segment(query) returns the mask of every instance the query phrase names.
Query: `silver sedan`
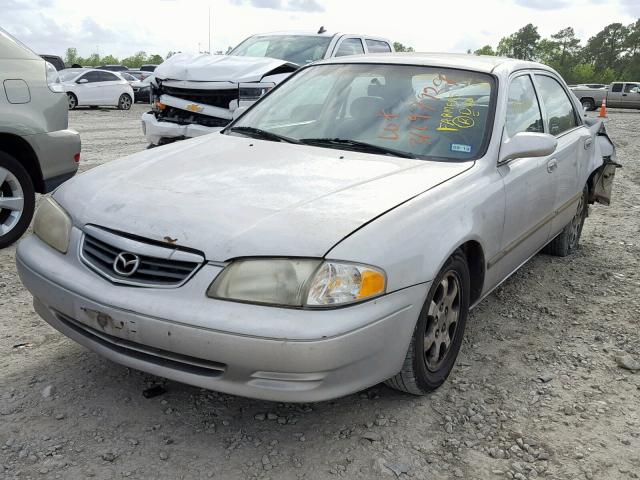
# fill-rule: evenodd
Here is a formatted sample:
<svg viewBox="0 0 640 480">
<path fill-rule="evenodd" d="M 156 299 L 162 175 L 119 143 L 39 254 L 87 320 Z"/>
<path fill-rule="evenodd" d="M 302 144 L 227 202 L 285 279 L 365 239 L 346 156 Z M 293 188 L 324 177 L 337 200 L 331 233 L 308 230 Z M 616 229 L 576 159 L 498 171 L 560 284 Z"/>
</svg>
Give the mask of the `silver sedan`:
<svg viewBox="0 0 640 480">
<path fill-rule="evenodd" d="M 564 257 L 576 249 L 590 202 L 608 203 L 615 169 L 615 151 L 600 121 L 583 118 L 580 106 L 556 71 L 537 63 L 462 55 L 392 54 L 335 59 L 304 67 L 241 115 L 222 132 L 147 151 L 98 167 L 66 183 L 42 203 L 35 217 L 34 234 L 20 243 L 16 260 L 22 281 L 33 294 L 36 312 L 62 333 L 115 362 L 183 382 L 228 393 L 279 401 L 316 401 L 339 397 L 383 381 L 405 392 L 422 395 L 439 387 L 449 374 L 459 353 L 469 310 L 539 250 Z"/>
</svg>

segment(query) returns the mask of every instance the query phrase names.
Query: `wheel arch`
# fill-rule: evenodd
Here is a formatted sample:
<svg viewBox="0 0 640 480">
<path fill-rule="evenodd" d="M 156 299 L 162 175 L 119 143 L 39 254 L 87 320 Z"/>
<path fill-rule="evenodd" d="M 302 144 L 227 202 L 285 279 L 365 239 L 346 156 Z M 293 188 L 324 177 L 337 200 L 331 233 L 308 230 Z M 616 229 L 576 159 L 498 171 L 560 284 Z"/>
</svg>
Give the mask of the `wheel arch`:
<svg viewBox="0 0 640 480">
<path fill-rule="evenodd" d="M 14 157 L 17 161 L 21 163 L 27 171 L 33 182 L 36 192 L 41 193 L 45 193 L 45 188 L 43 176 L 38 158 L 35 152 L 29 143 L 19 136 L 6 133 L 0 133 L 0 150 Z"/>
<path fill-rule="evenodd" d="M 486 267 L 484 251 L 481 244 L 476 240 L 470 240 L 457 247 L 463 251 L 466 257 L 470 276 L 470 305 L 472 305 L 480 299 L 484 288 L 484 282 L 486 271 Z"/>
</svg>

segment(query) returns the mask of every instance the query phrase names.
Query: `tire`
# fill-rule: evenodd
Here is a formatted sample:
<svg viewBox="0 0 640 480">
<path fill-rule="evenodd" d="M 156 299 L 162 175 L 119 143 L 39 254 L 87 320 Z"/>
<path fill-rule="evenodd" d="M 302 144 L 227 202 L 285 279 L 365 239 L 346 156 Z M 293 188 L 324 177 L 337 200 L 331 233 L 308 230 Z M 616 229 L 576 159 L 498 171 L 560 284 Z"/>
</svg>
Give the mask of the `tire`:
<svg viewBox="0 0 640 480">
<path fill-rule="evenodd" d="M 31 178 L 24 167 L 12 156 L 0 151 L 0 248 L 4 248 L 19 239 L 29 226 L 35 209 L 35 189 Z"/>
<path fill-rule="evenodd" d="M 580 100 L 582 105 L 584 109 L 588 111 L 592 111 L 596 110 L 596 108 L 594 100 L 590 98 L 584 98 Z"/>
<path fill-rule="evenodd" d="M 130 96 L 127 94 L 122 94 L 119 99 L 117 107 L 120 110 L 128 110 L 130 109 L 132 104 L 132 100 Z"/>
<path fill-rule="evenodd" d="M 457 250 L 447 261 L 433 282 L 417 322 L 401 371 L 384 383 L 392 388 L 415 395 L 423 395 L 433 391 L 442 385 L 449 375 L 454 365 L 461 346 L 469 310 L 470 276 L 466 257 L 461 250 Z M 437 354 L 446 342 L 445 334 L 450 343 L 444 352 Z M 453 285 L 458 286 L 457 295 L 452 297 Z M 455 326 L 451 321 L 455 316 Z"/>
<path fill-rule="evenodd" d="M 72 93 L 68 92 L 67 94 L 68 98 L 68 109 L 71 110 L 75 109 L 78 105 L 78 101 L 76 96 Z"/>
<path fill-rule="evenodd" d="M 557 236 L 543 248 L 542 252 L 550 255 L 562 257 L 568 256 L 578 248 L 582 230 L 585 220 L 588 214 L 588 189 L 585 185 L 576 212 L 569 224 L 565 226 L 558 236 Z"/>
</svg>

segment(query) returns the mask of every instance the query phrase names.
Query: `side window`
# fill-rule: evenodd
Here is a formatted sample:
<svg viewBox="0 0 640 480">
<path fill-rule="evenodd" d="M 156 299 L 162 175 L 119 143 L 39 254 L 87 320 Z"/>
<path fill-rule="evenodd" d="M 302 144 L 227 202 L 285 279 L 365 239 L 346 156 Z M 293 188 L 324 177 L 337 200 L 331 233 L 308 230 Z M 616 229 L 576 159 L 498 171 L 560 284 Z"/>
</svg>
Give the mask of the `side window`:
<svg viewBox="0 0 640 480">
<path fill-rule="evenodd" d="M 376 53 L 391 52 L 391 46 L 386 42 L 377 40 L 365 39 L 366 43 L 369 53 Z"/>
<path fill-rule="evenodd" d="M 549 126 L 549 133 L 553 135 L 559 135 L 568 130 L 572 129 L 578 125 L 577 117 L 572 103 L 564 90 L 558 81 L 551 77 L 544 75 L 536 75 L 536 79 L 540 89 L 540 96 L 546 110 Z"/>
<path fill-rule="evenodd" d="M 623 84 L 621 83 L 614 83 L 611 91 L 617 93 L 622 92 Z"/>
<path fill-rule="evenodd" d="M 87 73 L 78 79 L 78 81 L 82 79 L 86 79 L 89 83 L 93 83 L 99 81 L 99 72 L 93 71 Z"/>
<path fill-rule="evenodd" d="M 338 50 L 335 55 L 336 57 L 345 56 L 351 55 L 364 54 L 364 50 L 362 42 L 359 38 L 348 38 L 343 40 Z"/>
<path fill-rule="evenodd" d="M 99 80 L 97 80 L 103 82 L 110 81 L 119 81 L 120 79 L 119 77 L 109 72 L 104 71 L 106 72 L 95 72 L 99 74 Z"/>
<path fill-rule="evenodd" d="M 625 83 L 624 92 L 627 93 L 631 93 L 631 92 L 635 93 L 635 89 L 639 86 L 638 85 L 633 83 L 627 83 L 626 85 Z"/>
<path fill-rule="evenodd" d="M 509 138 L 520 132 L 533 132 L 544 133 L 541 111 L 531 79 L 528 75 L 523 75 L 514 79 L 509 86 L 506 117 L 506 128 Z"/>
</svg>

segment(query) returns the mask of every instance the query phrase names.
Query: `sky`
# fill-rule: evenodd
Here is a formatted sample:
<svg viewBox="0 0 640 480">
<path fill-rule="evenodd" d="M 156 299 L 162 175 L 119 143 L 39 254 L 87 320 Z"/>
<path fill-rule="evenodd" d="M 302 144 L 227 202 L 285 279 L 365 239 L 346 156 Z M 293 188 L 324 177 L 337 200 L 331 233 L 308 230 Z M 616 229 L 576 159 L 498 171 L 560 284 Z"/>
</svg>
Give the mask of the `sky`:
<svg viewBox="0 0 640 480">
<path fill-rule="evenodd" d="M 81 57 L 97 52 L 101 55 L 113 54 L 121 59 L 140 51 L 164 56 L 170 51 L 196 52 L 209 49 L 208 11 L 211 10 L 211 51 L 225 50 L 254 33 L 289 30 L 315 31 L 322 25 L 330 32 L 361 33 L 380 36 L 412 46 L 416 51 L 463 52 L 489 44 L 495 48 L 499 39 L 532 22 L 544 38 L 568 26 L 572 26 L 583 41 L 596 34 L 606 25 L 615 22 L 630 24 L 640 17 L 640 0 L 459 0 L 455 2 L 420 0 L 122 0 L 0 0 L 0 25 L 38 53 L 63 55 L 68 47 L 76 47 Z"/>
</svg>

